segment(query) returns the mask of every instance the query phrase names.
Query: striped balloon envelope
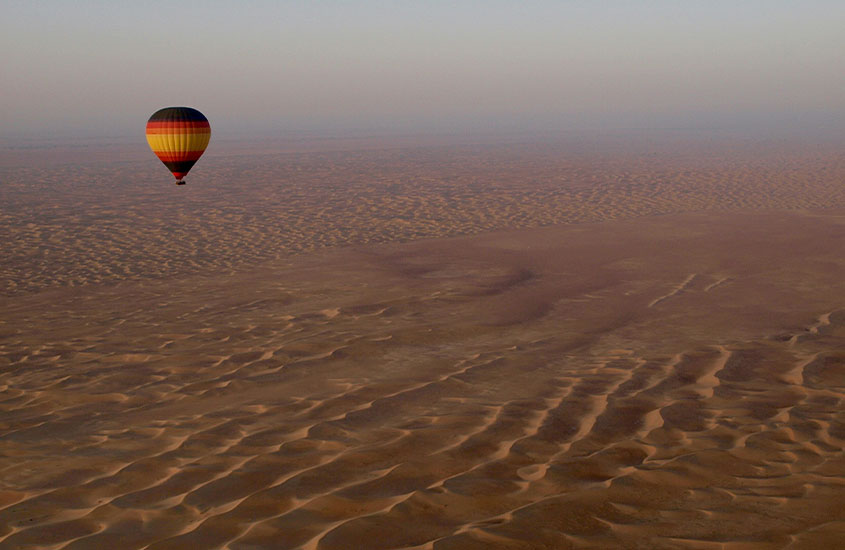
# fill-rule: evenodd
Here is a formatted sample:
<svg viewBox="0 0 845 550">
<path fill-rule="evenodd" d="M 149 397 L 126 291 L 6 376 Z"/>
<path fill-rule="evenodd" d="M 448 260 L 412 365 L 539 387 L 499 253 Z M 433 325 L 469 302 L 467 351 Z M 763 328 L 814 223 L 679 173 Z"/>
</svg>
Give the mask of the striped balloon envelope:
<svg viewBox="0 0 845 550">
<path fill-rule="evenodd" d="M 173 174 L 179 184 L 183 184 L 184 177 L 203 153 L 209 143 L 211 134 L 209 122 L 203 114 L 195 109 L 187 107 L 169 107 L 158 110 L 150 117 L 146 126 L 146 138 L 153 152 Z"/>
</svg>

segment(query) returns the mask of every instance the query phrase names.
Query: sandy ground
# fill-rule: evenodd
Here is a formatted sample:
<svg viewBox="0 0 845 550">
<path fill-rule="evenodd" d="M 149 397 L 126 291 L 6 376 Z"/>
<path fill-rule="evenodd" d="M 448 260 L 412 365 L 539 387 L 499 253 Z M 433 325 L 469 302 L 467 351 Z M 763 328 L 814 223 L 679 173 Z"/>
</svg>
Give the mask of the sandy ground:
<svg viewBox="0 0 845 550">
<path fill-rule="evenodd" d="M 465 159 L 467 179 L 496 158 L 502 183 L 475 196 L 470 190 L 439 210 L 428 204 L 444 189 L 416 199 L 407 188 L 391 197 L 371 193 L 387 220 L 406 196 L 412 233 L 380 233 L 379 217 L 369 227 L 385 244 L 358 244 L 338 227 L 367 213 L 365 197 L 355 196 L 333 216 L 315 213 L 305 189 L 295 202 L 303 219 L 321 219 L 335 240 L 306 244 L 299 255 L 278 252 L 292 233 L 262 234 L 285 216 L 257 200 L 233 205 L 257 220 L 229 233 L 225 206 L 203 226 L 201 208 L 220 188 L 198 189 L 175 219 L 154 190 L 96 197 L 97 188 L 50 190 L 40 214 L 7 208 L 4 219 L 31 217 L 33 226 L 10 227 L 0 322 L 0 548 L 294 549 L 663 548 L 717 549 L 836 548 L 845 537 L 845 457 L 845 209 L 839 206 L 845 185 L 818 169 L 766 154 L 726 163 L 678 157 L 661 165 L 694 182 L 686 187 L 667 175 L 644 180 L 648 165 L 624 171 L 624 150 L 616 161 L 630 186 L 612 172 L 594 185 L 605 191 L 556 191 L 541 181 L 513 200 L 512 228 L 470 227 L 471 236 L 397 242 L 461 229 L 459 220 L 479 215 L 461 209 L 490 195 L 483 219 L 505 225 L 502 202 L 515 189 L 500 153 L 485 151 L 477 167 Z M 192 244 L 174 240 L 183 222 L 209 241 L 207 262 L 176 268 Z M 36 200 L 23 187 L 8 168 L 3 193 L 19 205 Z M 266 203 L 283 204 L 268 181 L 252 175 Z M 567 219 L 572 212 L 606 221 L 523 228 Z M 56 165 L 43 179 L 92 168 Z M 547 153 L 525 151 L 514 173 Z M 158 257 L 170 259 L 173 269 L 148 270 Z M 653 205 L 669 204 L 675 213 L 654 216 Z M 705 167 L 685 177 L 679 167 L 697 163 Z M 712 202 L 682 205 L 683 193 Z M 844 169 L 825 156 L 830 174 Z M 91 198 L 66 205 L 68 196 Z"/>
</svg>

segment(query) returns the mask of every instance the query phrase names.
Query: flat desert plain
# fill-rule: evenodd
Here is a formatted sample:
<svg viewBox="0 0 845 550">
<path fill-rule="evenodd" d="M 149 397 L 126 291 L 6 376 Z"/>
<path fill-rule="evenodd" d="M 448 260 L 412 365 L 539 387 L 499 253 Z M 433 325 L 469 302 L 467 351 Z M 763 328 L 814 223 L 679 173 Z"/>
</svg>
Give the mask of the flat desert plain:
<svg viewBox="0 0 845 550">
<path fill-rule="evenodd" d="M 845 145 L 727 139 L 618 139 L 491 143 L 355 140 L 226 148 L 215 143 L 180 188 L 143 144 L 7 145 L 0 152 L 0 549 L 517 549 L 622 548 L 727 550 L 844 548 L 845 537 Z"/>
</svg>

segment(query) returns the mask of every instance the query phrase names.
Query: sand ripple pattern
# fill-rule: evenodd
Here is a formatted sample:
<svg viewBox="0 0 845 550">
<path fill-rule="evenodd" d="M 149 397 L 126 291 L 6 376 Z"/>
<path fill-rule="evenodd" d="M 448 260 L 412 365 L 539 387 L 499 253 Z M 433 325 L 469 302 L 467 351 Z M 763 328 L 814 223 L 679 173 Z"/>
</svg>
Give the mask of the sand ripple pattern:
<svg viewBox="0 0 845 550">
<path fill-rule="evenodd" d="M 841 497 L 845 482 L 845 276 L 814 271 L 813 265 L 831 266 L 840 249 L 804 247 L 776 266 L 761 260 L 779 251 L 760 237 L 804 239 L 843 234 L 841 218 L 690 216 L 627 224 L 608 224 L 591 232 L 567 228 L 307 256 L 264 272 L 153 284 L 127 284 L 7 299 L 0 343 L 0 549 L 342 549 L 605 548 L 835 548 L 845 533 Z M 691 230 L 682 242 L 667 238 L 660 227 Z M 739 257 L 725 251 L 726 242 L 747 246 Z"/>
</svg>

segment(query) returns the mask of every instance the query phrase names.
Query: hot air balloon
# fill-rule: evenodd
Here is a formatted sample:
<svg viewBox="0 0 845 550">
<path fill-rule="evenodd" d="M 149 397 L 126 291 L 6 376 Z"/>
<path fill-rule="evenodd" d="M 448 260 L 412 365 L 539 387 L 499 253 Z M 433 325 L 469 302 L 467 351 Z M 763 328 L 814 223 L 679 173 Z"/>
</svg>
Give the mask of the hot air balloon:
<svg viewBox="0 0 845 550">
<path fill-rule="evenodd" d="M 173 174 L 178 185 L 184 184 L 184 177 L 203 153 L 210 140 L 210 126 L 208 121 L 202 113 L 195 109 L 187 107 L 168 107 L 156 111 L 149 119 L 146 126 L 146 138 L 153 152 Z"/>
</svg>

